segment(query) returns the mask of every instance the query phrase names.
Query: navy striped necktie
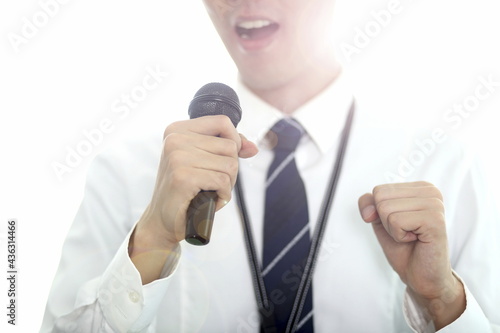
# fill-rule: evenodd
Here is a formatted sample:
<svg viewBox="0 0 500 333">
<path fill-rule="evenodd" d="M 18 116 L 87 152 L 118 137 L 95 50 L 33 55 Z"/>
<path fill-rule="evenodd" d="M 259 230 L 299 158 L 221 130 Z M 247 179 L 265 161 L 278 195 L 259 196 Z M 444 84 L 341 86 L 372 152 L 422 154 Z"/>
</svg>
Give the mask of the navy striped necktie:
<svg viewBox="0 0 500 333">
<path fill-rule="evenodd" d="M 274 159 L 267 173 L 264 226 L 263 267 L 262 273 L 268 297 L 274 309 L 274 319 L 278 333 L 284 332 L 291 312 L 310 247 L 310 233 L 307 200 L 304 184 L 299 174 L 295 160 L 295 150 L 304 132 L 303 128 L 294 119 L 282 119 L 271 130 L 277 140 L 274 150 Z M 307 295 L 296 332 L 313 333 L 312 302 L 312 286 Z"/>
</svg>

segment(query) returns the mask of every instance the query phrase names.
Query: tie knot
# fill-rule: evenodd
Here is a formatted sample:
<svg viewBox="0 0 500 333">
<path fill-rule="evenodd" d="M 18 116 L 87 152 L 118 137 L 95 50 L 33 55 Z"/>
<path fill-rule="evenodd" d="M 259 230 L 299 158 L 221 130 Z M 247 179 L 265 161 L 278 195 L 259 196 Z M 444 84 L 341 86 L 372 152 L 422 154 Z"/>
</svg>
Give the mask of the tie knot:
<svg viewBox="0 0 500 333">
<path fill-rule="evenodd" d="M 298 122 L 293 119 L 289 118 L 284 118 L 278 122 L 272 127 L 271 131 L 275 136 L 272 141 L 276 140 L 276 144 L 273 150 L 290 151 L 294 151 L 296 148 L 304 132 L 304 130 Z"/>
</svg>

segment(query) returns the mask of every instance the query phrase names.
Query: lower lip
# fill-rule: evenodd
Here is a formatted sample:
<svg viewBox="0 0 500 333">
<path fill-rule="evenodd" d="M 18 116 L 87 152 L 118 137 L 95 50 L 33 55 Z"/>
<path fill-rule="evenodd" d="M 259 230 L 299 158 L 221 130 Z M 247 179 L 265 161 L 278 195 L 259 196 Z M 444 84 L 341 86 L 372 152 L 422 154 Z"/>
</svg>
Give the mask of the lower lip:
<svg viewBox="0 0 500 333">
<path fill-rule="evenodd" d="M 279 30 L 279 25 L 275 30 L 270 33 L 265 35 L 266 36 L 261 36 L 258 38 L 249 39 L 243 38 L 237 33 L 236 34 L 239 42 L 243 49 L 250 52 L 251 51 L 259 51 L 264 49 L 270 45 L 276 37 L 277 34 Z"/>
</svg>

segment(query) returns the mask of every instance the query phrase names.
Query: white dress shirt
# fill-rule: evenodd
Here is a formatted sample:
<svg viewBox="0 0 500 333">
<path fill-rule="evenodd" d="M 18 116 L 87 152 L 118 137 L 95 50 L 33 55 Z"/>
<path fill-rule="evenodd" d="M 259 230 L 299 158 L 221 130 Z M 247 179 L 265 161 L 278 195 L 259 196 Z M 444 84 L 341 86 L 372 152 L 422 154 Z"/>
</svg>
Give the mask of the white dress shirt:
<svg viewBox="0 0 500 333">
<path fill-rule="evenodd" d="M 140 276 L 129 258 L 127 248 L 131 232 L 151 198 L 162 144 L 161 132 L 154 136 L 122 145 L 96 158 L 89 172 L 84 199 L 65 242 L 60 265 L 51 290 L 41 332 L 259 332 L 259 318 L 238 209 L 234 199 L 217 213 L 210 243 L 206 246 L 196 247 L 183 242 L 164 268 L 160 279 L 142 287 Z M 405 286 L 388 263 L 370 225 L 362 222 L 356 202 L 361 194 L 371 191 L 374 186 L 392 181 L 391 177 L 399 172 L 403 181 L 426 180 L 437 186 L 443 192 L 452 267 L 466 287 L 467 311 L 441 332 L 500 332 L 500 267 L 496 261 L 500 256 L 500 223 L 475 160 L 450 140 L 436 143 L 433 152 L 414 153 L 418 146 L 408 130 L 391 128 L 381 129 L 363 123 L 363 114 L 377 111 L 374 105 L 363 105 L 362 100 L 357 100 L 355 118 L 342 171 L 319 255 L 313 280 L 314 327 L 316 332 L 433 332 L 432 323 L 405 292 Z M 311 227 L 315 227 L 347 114 L 353 100 L 349 84 L 343 76 L 292 115 L 308 132 L 297 147 L 296 162 L 306 185 Z M 240 172 L 258 255 L 262 256 L 262 238 L 266 171 L 272 160 L 272 152 L 267 145 L 265 134 L 284 115 L 258 98 L 239 84 L 237 90 L 244 113 L 238 130 L 259 145 L 260 152 L 253 158 L 240 161 Z M 401 159 L 411 155 L 416 165 L 410 173 Z M 431 132 L 419 135 L 419 143 L 433 137 Z"/>
</svg>

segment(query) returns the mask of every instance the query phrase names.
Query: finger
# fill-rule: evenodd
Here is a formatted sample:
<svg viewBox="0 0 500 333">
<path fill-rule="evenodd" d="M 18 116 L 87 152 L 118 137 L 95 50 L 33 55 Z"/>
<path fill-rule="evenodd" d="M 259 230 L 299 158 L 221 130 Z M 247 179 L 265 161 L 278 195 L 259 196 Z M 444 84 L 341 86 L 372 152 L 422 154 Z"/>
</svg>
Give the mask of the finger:
<svg viewBox="0 0 500 333">
<path fill-rule="evenodd" d="M 361 216 L 365 222 L 376 222 L 379 218 L 379 216 L 377 212 L 373 195 L 369 193 L 367 193 L 363 195 L 358 199 L 358 205 Z"/>
<path fill-rule="evenodd" d="M 191 168 L 178 168 L 172 172 L 170 179 L 170 188 L 184 191 L 184 203 L 187 204 L 201 191 L 217 191 L 219 208 L 231 200 L 231 196 L 232 186 L 230 177 L 225 173 L 210 170 L 206 170 Z"/>
<path fill-rule="evenodd" d="M 392 183 L 380 185 L 375 187 L 386 187 L 395 188 L 414 187 L 412 188 L 421 187 L 434 186 L 432 183 L 424 181 L 416 181 L 414 182 Z"/>
<path fill-rule="evenodd" d="M 242 158 L 249 158 L 254 156 L 258 153 L 258 149 L 256 145 L 251 141 L 250 141 L 242 134 L 240 134 L 242 145 L 241 144 L 241 149 L 239 152 L 239 157 Z"/>
<path fill-rule="evenodd" d="M 177 150 L 184 150 L 196 154 L 198 150 L 205 151 L 217 155 L 226 156 L 236 158 L 238 157 L 238 150 L 237 143 L 229 139 L 204 135 L 195 133 L 170 133 L 164 140 L 164 150 L 166 155 Z"/>
<path fill-rule="evenodd" d="M 194 119 L 184 121 L 174 122 L 167 127 L 164 133 L 164 138 L 173 133 L 195 133 L 210 136 L 225 138 L 234 141 L 237 145 L 237 151 L 241 150 L 241 138 L 228 116 L 221 115 L 217 115 L 215 116 L 206 116 Z"/>
<path fill-rule="evenodd" d="M 198 150 L 194 153 L 190 151 L 182 150 L 176 150 L 169 153 L 167 157 L 170 168 L 174 170 L 181 168 L 191 168 L 199 170 L 209 171 L 223 173 L 230 177 L 232 186 L 235 184 L 239 165 L 237 157 L 231 157 L 213 154 L 203 150 Z M 205 176 L 210 178 L 210 173 Z M 208 190 L 210 189 L 202 188 L 202 190 Z"/>
<path fill-rule="evenodd" d="M 214 191 L 217 193 L 218 199 L 217 197 L 216 207 L 215 211 L 218 211 L 226 205 L 231 200 L 232 196 L 232 188 L 234 185 L 234 181 L 231 177 L 227 177 L 227 174 L 223 173 L 210 171 L 210 176 L 211 180 L 206 183 L 206 185 L 201 185 L 205 188 L 208 188 L 209 191 Z M 228 179 L 230 179 L 230 183 L 228 183 Z"/>
<path fill-rule="evenodd" d="M 397 198 L 429 198 L 434 197 L 443 200 L 442 195 L 438 188 L 429 183 L 421 182 L 414 182 L 416 183 L 392 184 L 382 185 L 378 186 L 373 189 L 373 193 L 376 202 L 379 202 L 385 200 Z"/>
<path fill-rule="evenodd" d="M 391 199 L 378 202 L 375 201 L 375 206 L 379 216 L 383 224 L 386 224 L 388 220 L 388 216 L 394 213 L 400 212 L 417 211 L 439 211 L 444 212 L 444 207 L 443 203 L 440 199 L 436 198 L 403 198 L 401 199 Z"/>
<path fill-rule="evenodd" d="M 428 210 L 430 211 L 416 211 L 398 212 L 390 214 L 387 219 L 386 230 L 396 242 L 409 242 L 417 240 L 424 242 L 431 242 L 437 238 L 446 237 L 444 214 L 441 212 Z"/>
</svg>

